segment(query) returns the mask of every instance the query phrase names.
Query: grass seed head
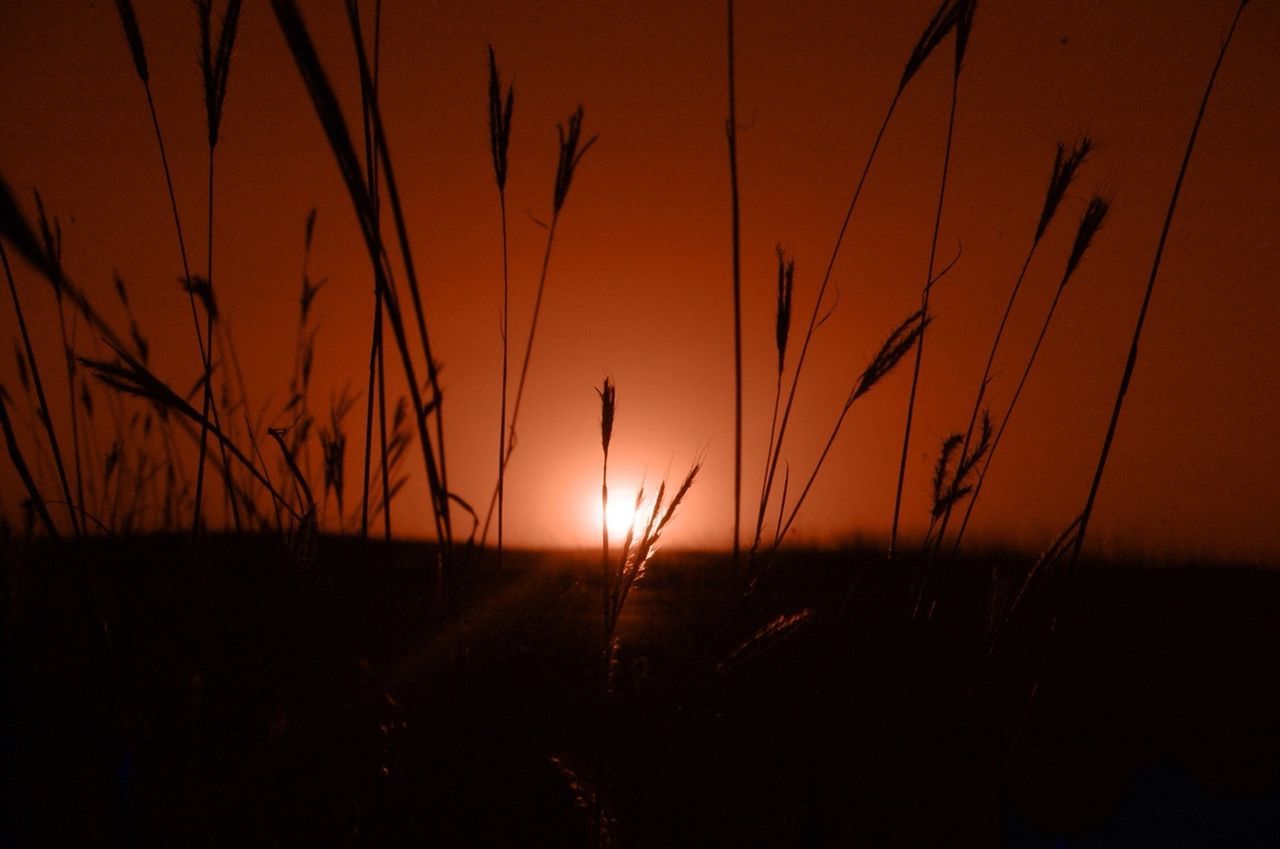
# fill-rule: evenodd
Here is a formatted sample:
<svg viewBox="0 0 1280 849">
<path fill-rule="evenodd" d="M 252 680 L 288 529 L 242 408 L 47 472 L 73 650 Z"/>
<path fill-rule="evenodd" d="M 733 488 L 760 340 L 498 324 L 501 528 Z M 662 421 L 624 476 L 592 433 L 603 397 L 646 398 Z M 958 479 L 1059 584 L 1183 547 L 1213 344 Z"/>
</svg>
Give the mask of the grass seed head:
<svg viewBox="0 0 1280 849">
<path fill-rule="evenodd" d="M 1110 202 L 1100 194 L 1095 194 L 1090 199 L 1080 222 L 1061 285 L 1065 286 L 1067 281 L 1075 271 L 1088 249 L 1093 238 L 1101 227 L 1109 210 Z"/>
<path fill-rule="evenodd" d="M 1077 141 L 1069 154 L 1062 142 L 1057 144 L 1053 166 L 1044 204 L 1034 237 L 1037 242 L 1042 238 L 1053 218 L 1060 203 L 1078 170 L 1091 150 L 1093 144 L 1090 137 L 1084 136 Z"/>
<path fill-rule="evenodd" d="M 511 121 L 513 108 L 513 88 L 509 86 L 504 99 L 501 89 L 500 78 L 492 45 L 488 48 L 489 70 L 489 120 L 491 151 L 497 185 L 500 193 L 504 191 L 507 177 L 508 163 L 507 153 L 510 136 Z"/>
<path fill-rule="evenodd" d="M 616 398 L 616 386 L 610 377 L 605 377 L 601 388 L 596 390 L 601 402 L 601 441 L 604 454 L 608 456 L 614 422 Z"/>
<path fill-rule="evenodd" d="M 794 270 L 794 259 L 787 258 L 781 246 L 777 246 L 776 251 L 778 260 L 777 283 L 777 301 L 775 339 L 778 356 L 778 371 L 780 375 L 783 370 L 791 323 Z"/>
<path fill-rule="evenodd" d="M 901 323 L 888 337 L 861 375 L 849 400 L 850 404 L 869 391 L 882 379 L 895 368 L 902 359 L 914 346 L 932 319 L 922 311 L 918 310 Z"/>
<path fill-rule="evenodd" d="M 132 0 L 116 0 L 116 5 L 125 35 L 135 66 L 138 77 L 146 85 L 149 81 L 149 73 L 144 45 Z"/>
<path fill-rule="evenodd" d="M 972 29 L 973 21 L 976 10 L 977 0 L 960 0 L 956 13 L 956 44 L 954 73 L 958 76 L 962 68 L 970 33 Z"/>
<path fill-rule="evenodd" d="M 965 0 L 943 0 L 924 30 L 912 51 L 905 68 L 899 86 L 899 92 L 905 89 L 909 82 L 924 64 L 930 55 L 957 25 L 961 6 L 966 5 Z"/>
<path fill-rule="evenodd" d="M 943 439 L 935 466 L 932 481 L 932 503 L 931 512 L 933 517 L 938 517 L 945 511 L 949 492 L 954 492 L 954 483 L 951 487 L 947 486 L 950 475 L 952 458 L 963 442 L 963 434 L 953 433 Z"/>
<path fill-rule="evenodd" d="M 200 30 L 201 48 L 200 59 L 207 117 L 209 147 L 215 147 L 218 140 L 232 52 L 238 29 L 238 22 L 243 0 L 229 0 L 222 17 L 216 46 L 212 37 L 212 0 L 195 0 Z"/>
<path fill-rule="evenodd" d="M 560 148 L 553 197 L 553 214 L 558 215 L 562 208 L 568 193 L 574 173 L 583 156 L 597 140 L 598 136 L 593 136 L 584 143 L 580 144 L 583 115 L 583 108 L 579 105 L 569 119 L 567 130 L 564 124 L 557 124 Z"/>
</svg>

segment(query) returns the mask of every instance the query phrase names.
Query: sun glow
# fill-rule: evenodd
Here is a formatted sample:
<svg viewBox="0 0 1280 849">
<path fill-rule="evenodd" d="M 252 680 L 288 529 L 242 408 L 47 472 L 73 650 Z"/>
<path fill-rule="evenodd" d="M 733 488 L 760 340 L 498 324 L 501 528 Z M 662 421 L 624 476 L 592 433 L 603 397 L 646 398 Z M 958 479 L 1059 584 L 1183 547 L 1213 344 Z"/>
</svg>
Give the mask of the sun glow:
<svg viewBox="0 0 1280 849">
<path fill-rule="evenodd" d="M 633 485 L 611 485 L 609 493 L 609 499 L 605 519 L 607 523 L 611 544 L 618 544 L 639 520 L 640 513 L 636 510 L 636 497 L 637 487 Z M 602 513 L 600 496 L 598 490 L 593 498 L 589 502 L 590 525 L 596 535 L 602 531 Z"/>
</svg>

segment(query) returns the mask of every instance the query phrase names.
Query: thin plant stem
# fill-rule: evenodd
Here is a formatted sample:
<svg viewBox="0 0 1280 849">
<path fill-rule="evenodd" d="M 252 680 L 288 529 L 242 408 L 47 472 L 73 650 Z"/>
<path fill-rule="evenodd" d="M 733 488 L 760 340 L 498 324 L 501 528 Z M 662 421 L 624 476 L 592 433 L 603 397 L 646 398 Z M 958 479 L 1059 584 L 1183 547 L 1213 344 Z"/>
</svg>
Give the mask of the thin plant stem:
<svg viewBox="0 0 1280 849">
<path fill-rule="evenodd" d="M 380 422 L 381 461 L 384 496 L 384 509 L 388 511 L 387 537 L 389 541 L 389 506 L 385 500 L 387 485 L 385 423 L 385 395 L 377 381 L 383 371 L 382 293 L 376 286 L 371 343 L 365 431 L 365 441 L 362 486 L 361 529 L 362 540 L 368 538 L 368 515 L 373 423 L 375 412 L 375 391 L 377 399 L 376 411 Z M 366 179 L 369 189 L 374 228 L 380 227 L 377 194 L 377 159 L 370 113 L 368 93 L 362 88 L 362 127 L 365 147 Z M 373 51 L 373 85 L 375 92 L 379 84 L 380 68 L 380 44 L 381 0 L 376 0 L 374 16 Z"/>
<path fill-rule="evenodd" d="M 895 91 L 870 149 L 838 232 L 832 252 L 818 290 L 815 302 L 797 358 L 772 453 L 766 467 L 751 550 L 751 557 L 755 554 L 762 532 L 765 514 L 775 480 L 782 453 L 786 433 L 810 343 L 817 328 L 824 320 L 822 308 L 835 264 L 846 235 L 850 222 L 880 145 L 903 91 L 901 87 Z"/>
<path fill-rule="evenodd" d="M 961 461 L 968 456 L 973 434 L 990 381 L 996 355 L 1019 291 L 1041 240 L 1036 237 L 1028 251 L 1011 291 L 995 334 L 979 384 L 969 422 L 966 427 L 960 455 Z M 954 505 L 949 503 L 940 521 L 937 533 L 937 546 L 940 547 L 945 536 Z"/>
<path fill-rule="evenodd" d="M 959 69 L 958 64 L 952 80 L 948 123 L 941 178 L 931 241 L 926 282 L 922 289 L 921 302 L 921 311 L 927 318 L 943 209 L 953 141 L 958 95 Z M 887 557 L 892 560 L 895 551 L 900 519 L 901 505 L 914 411 L 924 350 L 925 335 L 922 329 L 915 351 L 912 382 L 909 393 L 901 454 L 896 487 L 894 506 Z"/>
<path fill-rule="evenodd" d="M 1046 335 L 1066 285 L 1060 285 L 1054 295 L 1031 352 L 993 439 L 963 516 L 953 544 L 953 553 L 958 551 L 993 460 L 1016 405 L 1024 388 Z M 939 545 L 942 539 L 939 533 Z"/>
<path fill-rule="evenodd" d="M 740 247 L 740 204 L 736 136 L 736 108 L 734 30 L 734 1 L 728 0 L 727 7 L 728 108 L 730 113 L 726 124 L 731 192 L 732 292 L 733 300 L 735 399 L 734 443 L 733 539 L 732 544 L 734 574 L 740 570 L 743 406 L 743 388 Z"/>
<path fill-rule="evenodd" d="M 511 406 L 511 417 L 507 427 L 507 445 L 500 472 L 505 472 L 515 448 L 518 418 L 521 406 L 543 298 L 550 260 L 552 253 L 560 213 L 556 212 L 552 216 L 544 251 L 529 332 L 522 361 L 514 400 Z M 480 543 L 482 547 L 487 538 L 488 530 L 495 510 L 499 492 L 495 487 L 481 532 Z"/>
<path fill-rule="evenodd" d="M 505 198 L 505 187 L 499 187 L 499 206 L 501 225 L 503 277 L 501 332 L 502 356 L 498 470 L 497 498 L 498 502 L 497 547 L 498 569 L 502 569 L 504 554 L 505 501 L 505 478 L 507 435 L 506 431 L 509 370 L 509 250 L 508 225 Z M 607 528 L 606 524 L 606 552 L 607 556 Z M 605 459 L 607 465 L 607 452 Z"/>
<path fill-rule="evenodd" d="M 1079 530 L 1073 545 L 1070 562 L 1073 567 L 1077 564 L 1115 435 L 1123 405 L 1137 362 L 1140 341 L 1155 284 L 1180 194 L 1195 145 L 1217 77 L 1248 0 L 1241 0 L 1220 50 L 1207 83 L 1175 182 L 1153 260 L 1152 266 L 1127 356 L 1125 365 L 1099 459 L 1080 520 Z"/>
<path fill-rule="evenodd" d="M 67 503 L 73 523 L 78 535 L 83 535 L 84 527 L 79 518 L 83 513 L 85 505 L 80 445 L 79 406 L 75 391 L 76 375 L 74 340 L 75 314 L 72 318 L 73 327 L 70 339 L 68 335 L 62 299 L 59 295 L 57 302 L 59 326 L 65 361 L 65 366 L 68 383 L 69 411 L 69 419 L 71 427 L 73 468 L 75 476 L 77 501 Z"/>
<path fill-rule="evenodd" d="M 205 304 L 205 340 L 203 371 L 203 392 L 199 448 L 193 513 L 192 534 L 198 536 L 201 532 L 204 482 L 208 440 L 207 427 L 212 401 L 211 375 L 213 338 L 212 329 L 213 318 L 210 306 Z M 214 159 L 213 146 L 210 146 L 208 160 L 207 251 L 208 249 L 206 284 L 210 290 L 208 297 L 212 298 L 213 255 Z"/>
</svg>

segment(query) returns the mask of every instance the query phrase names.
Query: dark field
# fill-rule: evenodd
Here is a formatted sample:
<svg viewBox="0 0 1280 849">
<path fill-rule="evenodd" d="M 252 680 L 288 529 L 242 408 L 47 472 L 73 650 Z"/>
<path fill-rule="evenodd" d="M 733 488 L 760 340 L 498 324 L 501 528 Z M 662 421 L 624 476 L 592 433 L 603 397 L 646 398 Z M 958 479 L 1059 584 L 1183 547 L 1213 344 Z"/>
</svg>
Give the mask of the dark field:
<svg viewBox="0 0 1280 849">
<path fill-rule="evenodd" d="M 1004 599 L 1031 559 L 994 554 L 949 565 L 933 620 L 910 617 L 912 562 L 888 563 L 869 550 L 784 555 L 760 590 L 744 603 L 730 589 L 727 557 L 663 552 L 627 602 L 610 693 L 602 692 L 597 560 L 591 555 L 516 554 L 499 575 L 491 563 L 478 563 L 442 606 L 428 548 L 322 538 L 308 560 L 273 540 L 213 538 L 196 548 L 184 538 L 99 539 L 86 548 L 8 545 L 4 554 L 4 845 L 59 846 L 1109 846 L 1280 846 L 1280 572 L 1220 564 L 1090 564 L 1039 586 L 996 637 L 989 627 L 992 595 Z M 780 635 L 734 652 L 774 616 L 812 611 Z"/>
</svg>

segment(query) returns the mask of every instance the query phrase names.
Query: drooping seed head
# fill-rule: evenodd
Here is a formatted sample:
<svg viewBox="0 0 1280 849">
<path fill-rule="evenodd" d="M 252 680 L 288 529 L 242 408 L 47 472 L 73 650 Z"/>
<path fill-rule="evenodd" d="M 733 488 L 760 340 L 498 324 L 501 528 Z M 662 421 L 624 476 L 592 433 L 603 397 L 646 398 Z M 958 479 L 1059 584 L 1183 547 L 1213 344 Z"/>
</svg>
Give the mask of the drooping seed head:
<svg viewBox="0 0 1280 849">
<path fill-rule="evenodd" d="M 604 454 L 608 455 L 614 421 L 616 394 L 616 387 L 612 379 L 606 376 L 603 381 L 601 388 L 596 390 L 601 402 L 601 442 Z"/>
<path fill-rule="evenodd" d="M 903 90 L 936 48 L 956 26 L 958 22 L 959 8 L 965 0 L 943 0 L 927 25 L 911 53 L 900 81 L 899 92 Z"/>
<path fill-rule="evenodd" d="M 317 213 L 317 207 L 312 207 L 305 220 L 304 248 L 304 252 L 309 255 L 313 241 L 314 231 Z"/>
<path fill-rule="evenodd" d="M 962 68 L 967 46 L 973 23 L 977 0 L 960 0 L 956 13 L 956 43 L 954 73 L 958 76 Z"/>
<path fill-rule="evenodd" d="M 963 442 L 963 434 L 953 433 L 943 439 L 935 466 L 932 481 L 932 500 L 931 513 L 934 518 L 939 517 L 945 511 L 949 493 L 955 489 L 953 480 L 952 486 L 948 487 L 948 483 L 952 458 Z"/>
<path fill-rule="evenodd" d="M 1109 200 L 1098 193 L 1090 198 L 1087 208 L 1081 218 L 1074 244 L 1060 285 L 1065 286 L 1083 258 L 1096 234 L 1101 227 L 1109 209 Z"/>
<path fill-rule="evenodd" d="M 775 334 L 778 357 L 778 373 L 783 371 L 791 322 L 794 267 L 794 260 L 786 257 L 781 246 L 777 246 L 776 251 L 778 260 L 776 326 Z"/>
<path fill-rule="evenodd" d="M 919 309 L 901 323 L 888 337 L 859 378 L 854 390 L 846 403 L 851 404 L 869 391 L 883 378 L 894 369 L 901 360 L 914 346 L 932 318 Z"/>
<path fill-rule="evenodd" d="M 127 42 L 131 52 L 137 74 L 145 86 L 149 81 L 149 74 L 144 45 L 132 0 L 116 0 L 116 5 Z"/>
<path fill-rule="evenodd" d="M 1084 135 L 1076 143 L 1069 154 L 1062 143 L 1057 144 L 1052 172 L 1043 208 L 1034 239 L 1037 242 L 1043 237 L 1076 173 L 1092 148 L 1092 139 Z"/>
<path fill-rule="evenodd" d="M 511 121 L 513 108 L 513 88 L 509 86 L 504 99 L 502 94 L 499 74 L 493 49 L 491 45 L 488 50 L 489 66 L 489 121 L 491 148 L 495 177 L 499 191 L 504 192 L 507 177 L 508 163 L 507 153 L 510 136 Z"/>
<path fill-rule="evenodd" d="M 576 168 L 587 151 L 597 140 L 598 136 L 593 136 L 580 146 L 581 130 L 583 118 L 583 108 L 579 105 L 568 121 L 568 129 L 562 124 L 557 125 L 560 149 L 553 198 L 553 214 L 558 215 L 564 204 Z"/>
<path fill-rule="evenodd" d="M 207 278 L 193 274 L 191 277 L 184 280 L 180 278 L 180 282 L 186 292 L 196 297 L 204 307 L 211 320 L 216 320 L 218 315 L 216 304 L 211 286 Z"/>
<path fill-rule="evenodd" d="M 212 149 L 217 144 L 228 80 L 231 57 L 237 33 L 242 0 L 229 0 L 221 21 L 218 38 L 215 46 L 212 36 L 212 0 L 195 0 L 200 31 L 201 49 L 200 57 L 206 109 L 209 145 Z"/>
</svg>

